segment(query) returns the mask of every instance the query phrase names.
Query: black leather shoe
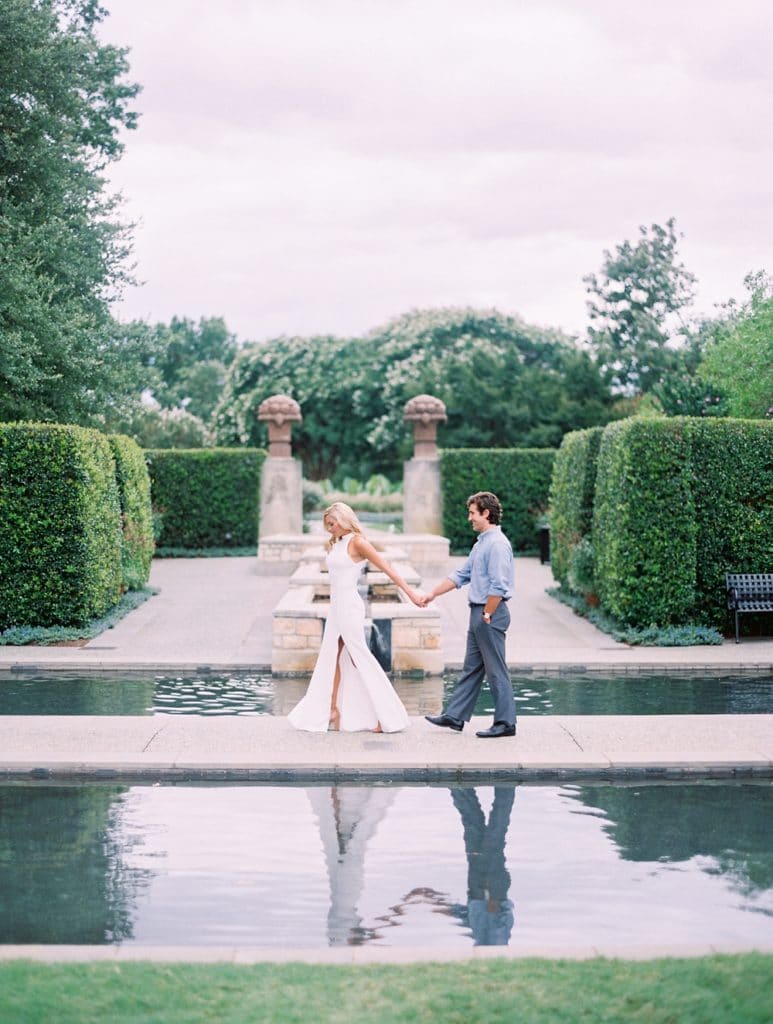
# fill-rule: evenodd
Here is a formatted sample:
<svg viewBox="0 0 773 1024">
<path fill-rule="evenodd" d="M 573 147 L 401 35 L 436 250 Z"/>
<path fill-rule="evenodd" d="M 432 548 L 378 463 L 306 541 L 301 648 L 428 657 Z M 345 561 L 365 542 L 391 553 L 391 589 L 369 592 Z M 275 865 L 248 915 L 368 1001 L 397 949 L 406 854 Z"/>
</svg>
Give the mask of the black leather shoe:
<svg viewBox="0 0 773 1024">
<path fill-rule="evenodd" d="M 436 716 L 425 716 L 425 719 L 432 724 L 441 727 L 446 727 L 458 732 L 461 732 L 464 726 L 464 722 L 460 722 L 455 719 L 443 714 Z"/>
<path fill-rule="evenodd" d="M 477 736 L 482 738 L 511 737 L 516 735 L 516 728 L 515 724 L 509 724 L 501 721 L 495 723 L 488 729 L 475 732 Z"/>
</svg>

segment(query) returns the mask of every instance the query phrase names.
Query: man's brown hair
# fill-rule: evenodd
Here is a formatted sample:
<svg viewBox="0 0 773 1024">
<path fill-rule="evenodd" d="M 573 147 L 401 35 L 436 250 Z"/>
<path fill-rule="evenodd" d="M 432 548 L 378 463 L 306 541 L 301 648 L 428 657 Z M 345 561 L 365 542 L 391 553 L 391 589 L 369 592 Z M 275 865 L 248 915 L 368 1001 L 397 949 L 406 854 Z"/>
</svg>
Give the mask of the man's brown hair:
<svg viewBox="0 0 773 1024">
<path fill-rule="evenodd" d="M 489 513 L 488 519 L 492 525 L 496 525 L 500 524 L 502 515 L 502 506 L 497 496 L 491 492 L 476 492 L 468 498 L 466 505 L 468 509 L 470 505 L 475 504 L 481 514 L 487 510 Z"/>
</svg>

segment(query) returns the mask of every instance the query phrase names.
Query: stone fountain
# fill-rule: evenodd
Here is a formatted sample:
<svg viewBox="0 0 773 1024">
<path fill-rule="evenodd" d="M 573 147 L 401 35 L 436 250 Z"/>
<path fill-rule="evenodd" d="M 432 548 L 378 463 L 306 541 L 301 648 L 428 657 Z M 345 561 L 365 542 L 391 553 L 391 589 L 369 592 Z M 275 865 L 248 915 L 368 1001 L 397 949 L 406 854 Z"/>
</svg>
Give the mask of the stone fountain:
<svg viewBox="0 0 773 1024">
<path fill-rule="evenodd" d="M 372 631 L 371 648 L 386 671 L 397 674 L 440 675 L 444 667 L 441 639 L 440 615 L 436 608 L 419 608 L 412 604 L 384 573 L 374 569 L 366 561 L 361 579 L 360 592 L 366 602 L 367 621 Z M 313 669 L 319 652 L 324 625 L 329 611 L 329 580 L 324 559 L 303 561 L 290 578 L 288 589 L 273 611 L 272 672 L 276 674 L 305 674 Z M 409 585 L 419 587 L 421 579 L 410 563 L 399 560 L 400 550 L 387 547 L 384 555 Z"/>
<path fill-rule="evenodd" d="M 261 481 L 261 513 L 257 571 L 263 576 L 289 576 L 288 588 L 273 611 L 272 673 L 284 675 L 308 674 L 316 662 L 329 606 L 329 585 L 320 536 L 302 533 L 300 464 L 291 456 L 291 424 L 302 420 L 299 404 L 287 396 L 275 395 L 260 404 L 259 418 L 268 424 L 269 448 Z M 449 542 L 441 533 L 439 459 L 436 440 L 437 425 L 446 419 L 444 404 L 432 396 L 420 395 L 406 404 L 404 418 L 414 426 L 414 458 L 404 465 L 406 533 L 380 538 L 385 558 L 410 585 L 418 587 L 422 581 L 417 566 L 426 574 L 437 575 L 447 570 Z M 386 670 L 397 674 L 438 675 L 444 668 L 439 611 L 433 606 L 424 609 L 414 606 L 386 575 L 366 565 L 361 593 L 366 602 L 372 641 L 370 646 Z"/>
</svg>

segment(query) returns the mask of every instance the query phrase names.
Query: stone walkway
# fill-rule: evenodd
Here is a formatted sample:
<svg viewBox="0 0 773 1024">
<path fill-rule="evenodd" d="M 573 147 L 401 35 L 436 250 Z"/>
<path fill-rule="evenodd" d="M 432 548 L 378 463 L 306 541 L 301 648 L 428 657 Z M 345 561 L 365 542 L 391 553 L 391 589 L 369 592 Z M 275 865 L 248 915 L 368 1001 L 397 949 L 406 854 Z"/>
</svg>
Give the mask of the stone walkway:
<svg viewBox="0 0 773 1024">
<path fill-rule="evenodd" d="M 267 672 L 271 658 L 271 612 L 287 587 L 287 576 L 265 576 L 258 571 L 258 558 L 217 558 L 209 559 L 166 559 L 153 562 L 150 584 L 160 592 L 119 622 L 117 626 L 82 646 L 44 647 L 0 647 L 0 673 L 37 667 L 46 671 L 124 671 L 221 669 L 242 668 Z M 544 592 L 553 582 L 549 566 L 541 565 L 537 559 L 524 558 L 516 560 L 516 593 L 511 603 L 512 626 L 508 634 L 508 661 L 514 672 L 600 671 L 609 674 L 657 670 L 682 671 L 730 671 L 764 673 L 773 672 L 773 640 L 745 640 L 737 646 L 732 640 L 718 647 L 654 648 L 630 647 L 616 642 Z M 436 601 L 442 615 L 443 643 L 447 668 L 457 668 L 463 661 L 468 612 L 465 589 L 447 594 Z M 461 558 L 451 558 L 449 569 L 461 564 Z M 436 580 L 426 580 L 427 590 Z"/>
</svg>

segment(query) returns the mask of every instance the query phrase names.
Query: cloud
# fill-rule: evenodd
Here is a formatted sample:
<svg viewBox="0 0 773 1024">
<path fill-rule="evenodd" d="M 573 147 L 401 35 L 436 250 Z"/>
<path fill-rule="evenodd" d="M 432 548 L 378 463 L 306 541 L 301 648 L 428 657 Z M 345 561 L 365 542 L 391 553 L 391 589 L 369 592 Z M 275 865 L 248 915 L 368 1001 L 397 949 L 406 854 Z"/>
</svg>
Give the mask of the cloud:
<svg viewBox="0 0 773 1024">
<path fill-rule="evenodd" d="M 707 304 L 738 292 L 744 272 L 769 260 L 773 213 L 768 199 L 773 157 L 769 115 L 773 78 L 765 50 L 768 5 L 741 0 L 732 9 L 714 2 L 652 0 L 639 8 L 611 2 L 483 0 L 479 3 L 390 0 L 325 1 L 228 0 L 217 5 L 177 0 L 113 0 L 103 35 L 131 47 L 132 74 L 143 83 L 141 128 L 126 137 L 127 152 L 111 177 L 127 196 L 127 213 L 138 219 L 137 256 L 144 289 L 129 293 L 120 309 L 125 315 L 222 314 L 241 335 L 364 330 L 406 308 L 437 303 L 489 303 L 577 331 L 586 319 L 582 275 L 599 267 L 603 250 L 635 235 L 638 226 L 676 216 L 695 272 L 708 274 Z"/>
</svg>

